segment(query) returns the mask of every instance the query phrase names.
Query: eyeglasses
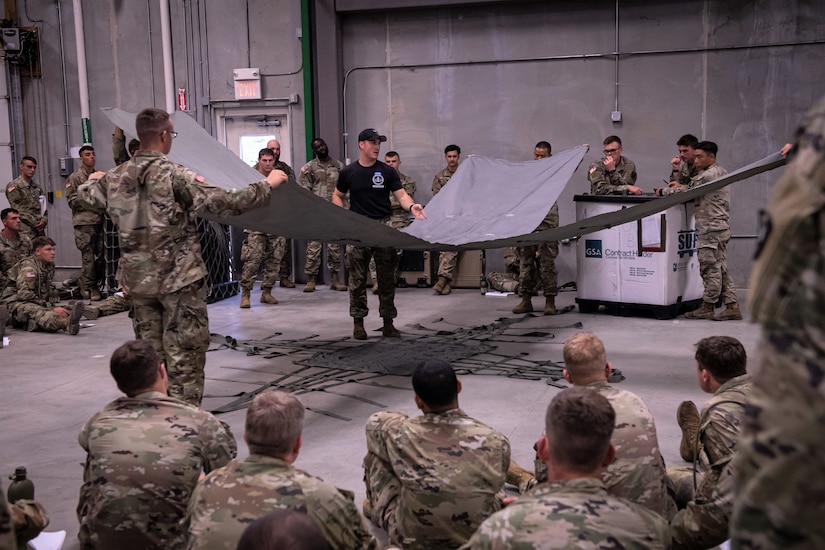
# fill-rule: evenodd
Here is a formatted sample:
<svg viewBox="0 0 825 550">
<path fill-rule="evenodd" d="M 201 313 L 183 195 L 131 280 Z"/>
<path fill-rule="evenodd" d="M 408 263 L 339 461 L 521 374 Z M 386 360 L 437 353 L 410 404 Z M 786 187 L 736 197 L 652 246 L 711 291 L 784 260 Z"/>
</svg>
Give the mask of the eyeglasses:
<svg viewBox="0 0 825 550">
<path fill-rule="evenodd" d="M 173 139 L 177 137 L 179 132 L 173 131 L 164 130 L 161 134 L 166 133 L 172 136 Z"/>
<path fill-rule="evenodd" d="M 603 153 L 606 154 L 613 154 L 619 151 L 620 148 L 615 148 L 611 149 L 607 149 L 603 150 Z"/>
</svg>

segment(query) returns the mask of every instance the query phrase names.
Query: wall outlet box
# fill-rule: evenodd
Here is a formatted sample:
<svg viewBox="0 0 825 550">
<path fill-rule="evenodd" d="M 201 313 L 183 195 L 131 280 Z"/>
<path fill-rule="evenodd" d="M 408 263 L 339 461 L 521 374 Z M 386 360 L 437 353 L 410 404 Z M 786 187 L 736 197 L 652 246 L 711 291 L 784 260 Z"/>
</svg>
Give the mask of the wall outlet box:
<svg viewBox="0 0 825 550">
<path fill-rule="evenodd" d="M 615 111 L 611 112 L 611 118 L 612 122 L 617 123 L 622 121 L 622 115 L 621 111 Z"/>
</svg>

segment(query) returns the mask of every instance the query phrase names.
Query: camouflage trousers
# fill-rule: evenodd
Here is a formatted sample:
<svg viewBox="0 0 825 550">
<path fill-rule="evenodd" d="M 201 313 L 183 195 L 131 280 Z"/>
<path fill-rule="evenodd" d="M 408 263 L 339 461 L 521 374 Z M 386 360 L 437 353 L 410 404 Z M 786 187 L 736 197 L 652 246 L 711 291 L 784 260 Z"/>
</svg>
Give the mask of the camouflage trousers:
<svg viewBox="0 0 825 550">
<path fill-rule="evenodd" d="M 732 548 L 825 548 L 825 523 L 822 518 L 825 513 L 825 476 L 823 470 L 825 446 L 825 354 L 823 350 L 822 327 L 810 325 L 803 328 L 775 329 L 764 328 L 757 355 L 759 361 L 743 425 L 743 432 L 734 461 L 735 504 L 731 524 Z"/>
<path fill-rule="evenodd" d="M 531 297 L 540 279 L 544 297 L 554 296 L 558 294 L 555 260 L 559 252 L 559 246 L 557 241 L 548 241 L 540 244 L 522 247 L 518 248 L 520 262 L 519 269 L 520 296 L 525 297 Z M 538 227 L 536 231 L 546 230 L 558 227 L 558 208 L 555 203 L 547 216 Z"/>
<path fill-rule="evenodd" d="M 367 499 L 370 505 L 372 521 L 388 533 L 390 541 L 397 541 L 400 537 L 398 531 L 397 513 L 401 484 L 390 464 L 380 457 L 387 455 L 384 448 L 386 432 L 384 426 L 390 421 L 404 420 L 408 417 L 400 413 L 384 412 L 378 412 L 369 417 L 366 428 L 367 452 L 363 462 L 365 487 Z"/>
<path fill-rule="evenodd" d="M 241 282 L 241 288 L 251 291 L 259 270 L 263 266 L 261 288 L 272 288 L 277 281 L 281 263 L 286 251 L 286 238 L 257 232 L 249 233 L 241 249 L 241 259 L 243 263 Z"/>
<path fill-rule="evenodd" d="M 148 340 L 165 360 L 169 383 L 169 395 L 199 407 L 203 396 L 205 377 L 205 361 L 210 339 L 206 301 L 206 289 L 205 280 L 201 279 L 175 292 L 154 298 L 140 297 L 133 296 L 133 322 L 136 338 Z"/>
<path fill-rule="evenodd" d="M 28 302 L 12 302 L 8 304 L 9 313 L 16 324 L 22 324 L 24 328 L 30 320 L 34 320 L 38 329 L 49 332 L 57 332 L 65 327 L 65 318 L 59 315 L 51 308 Z"/>
<path fill-rule="evenodd" d="M 105 272 L 104 263 L 104 236 L 102 223 L 94 225 L 86 225 L 74 226 L 74 234 L 75 244 L 81 254 L 82 265 L 81 280 L 81 287 L 86 291 L 99 288 L 99 277 L 102 277 Z"/>
<path fill-rule="evenodd" d="M 451 281 L 458 262 L 459 252 L 453 251 L 440 251 L 439 258 L 438 277 L 444 277 Z"/>
<path fill-rule="evenodd" d="M 730 235 L 730 230 L 697 234 L 698 256 L 700 271 L 704 286 L 703 302 L 716 304 L 721 297 L 724 304 L 730 304 L 738 302 L 733 282 L 728 271 L 726 259 L 726 250 Z"/>
<path fill-rule="evenodd" d="M 379 305 L 379 315 L 385 319 L 393 319 L 398 315 L 394 304 L 395 288 L 394 275 L 397 263 L 397 257 L 395 248 L 384 248 L 356 247 L 349 244 L 346 249 L 346 259 L 349 277 L 350 316 L 354 318 L 365 318 L 368 314 L 368 308 L 366 286 L 370 259 L 375 258 L 377 274 Z"/>
<path fill-rule="evenodd" d="M 132 307 L 131 301 L 129 298 L 115 294 L 107 298 L 97 306 L 101 316 L 107 316 L 117 314 L 125 311 L 129 311 Z"/>
<path fill-rule="evenodd" d="M 689 501 L 693 500 L 696 488 L 702 480 L 703 474 L 697 471 L 694 484 L 694 466 L 674 466 L 667 468 L 667 483 L 669 492 L 671 492 L 675 503 L 678 509 L 683 509 Z"/>
<path fill-rule="evenodd" d="M 496 272 L 489 272 L 486 277 L 489 285 L 491 289 L 501 292 L 508 292 L 519 293 L 519 282 L 508 275 L 510 274 L 504 274 Z"/>
<path fill-rule="evenodd" d="M 320 270 L 322 249 L 323 243 L 319 241 L 308 241 L 306 249 L 306 256 L 305 273 L 307 277 L 312 276 L 317 276 Z M 336 272 L 340 271 L 341 262 L 340 257 L 340 246 L 336 244 L 327 244 L 327 265 L 330 270 Z"/>
<path fill-rule="evenodd" d="M 389 225 L 396 229 L 400 229 L 410 225 L 411 221 L 407 212 L 402 210 L 400 215 L 394 212 L 390 219 Z M 395 272 L 393 274 L 393 281 L 398 280 L 398 272 L 400 264 L 400 260 L 403 254 L 403 249 L 397 249 L 397 259 Z M 375 261 L 373 258 L 370 262 L 369 267 L 370 274 L 372 281 L 377 281 L 377 275 L 376 270 Z"/>
<path fill-rule="evenodd" d="M 279 268 L 279 278 L 283 279 L 290 278 L 292 271 L 292 239 L 285 238 L 284 253 Z"/>
</svg>

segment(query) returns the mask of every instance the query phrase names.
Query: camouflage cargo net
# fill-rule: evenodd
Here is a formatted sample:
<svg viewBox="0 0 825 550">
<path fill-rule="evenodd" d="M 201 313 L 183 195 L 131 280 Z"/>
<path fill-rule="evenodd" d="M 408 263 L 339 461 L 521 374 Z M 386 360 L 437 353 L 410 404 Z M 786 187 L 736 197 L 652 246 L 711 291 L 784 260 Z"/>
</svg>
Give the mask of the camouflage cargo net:
<svg viewBox="0 0 825 550">
<path fill-rule="evenodd" d="M 230 336 L 212 334 L 211 351 L 229 349 L 266 358 L 291 357 L 298 369 L 281 375 L 255 390 L 235 395 L 235 399 L 211 412 L 222 413 L 245 408 L 257 394 L 272 388 L 296 394 L 328 391 L 337 386 L 353 383 L 383 387 L 394 387 L 377 379 L 388 375 L 409 376 L 420 362 L 429 359 L 449 360 L 458 375 L 492 375 L 540 381 L 559 387 L 567 387 L 563 380 L 563 365 L 555 361 L 523 354 L 504 353 L 500 348 L 509 343 L 533 343 L 555 339 L 557 333 L 582 329 L 582 323 L 551 327 L 518 327 L 519 323 L 534 316 L 527 315 L 517 318 L 501 318 L 490 324 L 469 328 L 452 325 L 440 318 L 432 321 L 434 328 L 419 324 L 404 326 L 404 339 L 386 339 L 360 344 L 348 337 L 335 340 L 321 340 L 315 335 L 299 339 L 282 338 L 283 333 L 276 333 L 262 340 L 239 341 Z M 363 397 L 336 393 L 341 396 L 380 406 L 386 406 Z M 337 414 L 310 408 L 315 412 L 344 420 L 350 419 Z M 617 382 L 625 378 L 615 368 L 611 381 Z M 246 370 L 241 367 L 226 367 Z"/>
<path fill-rule="evenodd" d="M 235 278 L 236 271 L 232 265 L 230 251 L 230 233 L 229 226 L 199 218 L 198 225 L 202 255 L 208 271 L 207 278 L 207 302 L 212 303 L 233 296 L 237 294 L 239 285 Z M 119 286 L 116 279 L 117 268 L 120 255 L 119 242 L 117 231 L 110 218 L 106 215 L 105 224 L 104 252 L 106 269 L 105 278 L 105 289 L 110 295 L 119 290 Z"/>
</svg>

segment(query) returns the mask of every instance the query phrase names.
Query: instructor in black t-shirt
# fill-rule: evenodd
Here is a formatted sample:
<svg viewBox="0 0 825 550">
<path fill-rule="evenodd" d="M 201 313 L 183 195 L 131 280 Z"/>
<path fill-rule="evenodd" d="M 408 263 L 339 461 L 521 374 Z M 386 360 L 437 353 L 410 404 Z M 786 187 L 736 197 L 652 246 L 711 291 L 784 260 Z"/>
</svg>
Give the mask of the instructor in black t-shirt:
<svg viewBox="0 0 825 550">
<path fill-rule="evenodd" d="M 405 191 L 395 169 L 378 160 L 380 144 L 388 139 L 371 128 L 359 133 L 359 160 L 342 169 L 331 201 L 342 208 L 346 194 L 350 193 L 350 210 L 389 225 L 392 211 L 388 193 L 393 193 L 403 208 L 408 210 L 417 220 L 426 218 L 423 206 L 415 203 Z M 347 265 L 349 273 L 350 314 L 354 319 L 353 338 L 360 340 L 368 339 L 363 320 L 368 313 L 366 286 L 370 260 L 374 256 L 376 266 L 379 302 L 379 313 L 383 320 L 383 336 L 399 338 L 401 333 L 393 326 L 393 319 L 398 315 L 394 304 L 395 286 L 394 275 L 397 258 L 395 248 L 359 247 L 347 245 Z"/>
</svg>

